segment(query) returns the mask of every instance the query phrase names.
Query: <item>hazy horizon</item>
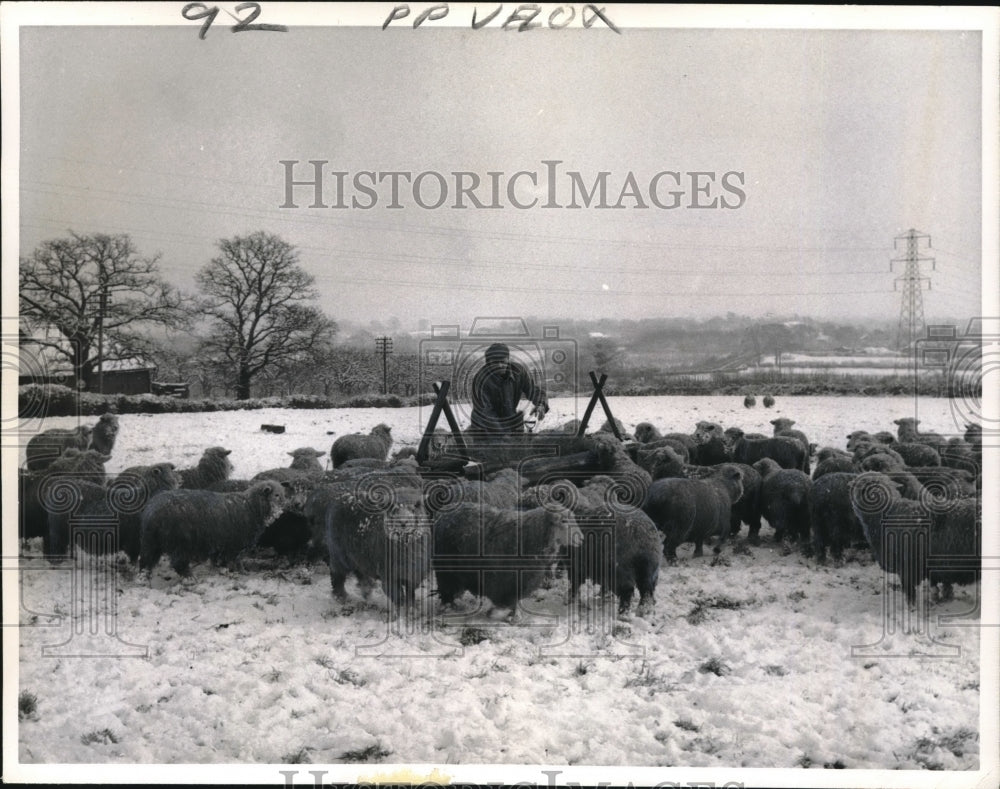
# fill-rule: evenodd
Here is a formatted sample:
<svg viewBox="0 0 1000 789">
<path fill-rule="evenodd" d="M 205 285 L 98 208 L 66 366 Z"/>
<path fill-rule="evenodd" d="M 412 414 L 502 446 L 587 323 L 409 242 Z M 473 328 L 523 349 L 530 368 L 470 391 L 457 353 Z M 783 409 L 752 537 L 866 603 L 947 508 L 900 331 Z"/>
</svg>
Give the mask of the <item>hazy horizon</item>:
<svg viewBox="0 0 1000 789">
<path fill-rule="evenodd" d="M 129 233 L 143 254 L 162 252 L 161 269 L 171 282 L 193 291 L 195 272 L 217 254 L 216 240 L 259 230 L 276 233 L 299 249 L 302 266 L 315 276 L 320 306 L 335 319 L 469 324 L 476 316 L 546 314 L 554 319 L 800 315 L 822 320 L 894 320 L 899 316 L 901 263 L 890 270 L 894 238 L 912 227 L 931 236 L 936 268 L 923 298 L 927 322 L 981 314 L 981 34 L 975 31 L 659 30 L 569 30 L 520 36 L 497 30 L 296 28 L 285 34 L 232 35 L 218 27 L 200 41 L 195 27 L 163 27 L 26 27 L 21 30 L 20 254 L 67 231 Z M 359 171 L 441 173 L 450 194 L 441 209 L 421 209 L 405 180 L 400 180 L 401 209 L 390 209 L 390 181 L 375 184 L 375 208 L 311 208 L 315 190 L 307 184 L 291 190 L 297 208 L 279 208 L 286 202 L 286 160 L 295 181 L 314 178 L 310 160 L 322 160 L 322 203 L 337 204 L 335 172 L 346 172 L 344 201 L 369 199 L 351 183 Z M 501 208 L 455 207 L 457 170 L 481 177 L 477 197 L 490 205 L 489 179 L 499 177 Z M 543 208 L 545 202 L 568 206 L 578 185 L 590 189 L 605 171 L 609 207 Z M 680 173 L 658 180 L 661 201 L 679 179 L 682 206 L 665 210 L 650 204 L 651 180 L 663 171 Z M 523 211 L 511 206 L 505 186 L 521 170 L 536 173 L 537 189 L 522 175 L 513 190 L 516 200 L 539 203 Z M 434 174 L 423 179 L 422 199 L 433 204 L 440 180 Z M 556 172 L 557 197 L 546 190 L 550 166 Z"/>
</svg>

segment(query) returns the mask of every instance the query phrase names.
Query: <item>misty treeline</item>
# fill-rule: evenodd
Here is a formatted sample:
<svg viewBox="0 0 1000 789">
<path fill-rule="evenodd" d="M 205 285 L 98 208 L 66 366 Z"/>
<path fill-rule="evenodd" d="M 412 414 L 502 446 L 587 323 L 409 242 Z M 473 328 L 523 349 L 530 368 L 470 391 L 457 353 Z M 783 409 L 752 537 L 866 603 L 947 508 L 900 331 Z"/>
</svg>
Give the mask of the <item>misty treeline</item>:
<svg viewBox="0 0 1000 789">
<path fill-rule="evenodd" d="M 96 389 L 98 361 L 152 363 L 159 381 L 189 383 L 193 396 L 243 399 L 296 394 L 350 396 L 383 390 L 383 360 L 376 350 L 376 337 L 392 337 L 392 352 L 385 367 L 388 392 L 406 396 L 432 391 L 419 363 L 420 341 L 430 334 L 427 320 L 407 327 L 394 315 L 373 315 L 368 324 L 339 324 L 319 303 L 313 277 L 301 267 L 296 249 L 277 235 L 260 231 L 217 241 L 218 253 L 196 271 L 190 292 L 179 288 L 161 278 L 158 255 L 143 256 L 128 235 L 76 234 L 43 242 L 19 263 L 19 294 L 22 352 L 29 347 L 44 349 L 48 358 L 61 361 L 90 392 Z M 889 346 L 893 339 L 893 325 L 857 326 L 815 322 L 808 319 L 766 322 L 731 313 L 712 319 L 671 318 L 528 321 L 532 329 L 558 322 L 560 339 L 574 341 L 578 384 L 589 390 L 587 372 L 608 373 L 613 389 L 668 386 L 673 375 L 693 370 L 714 371 L 797 350 L 834 349 L 848 351 L 867 346 Z"/>
</svg>

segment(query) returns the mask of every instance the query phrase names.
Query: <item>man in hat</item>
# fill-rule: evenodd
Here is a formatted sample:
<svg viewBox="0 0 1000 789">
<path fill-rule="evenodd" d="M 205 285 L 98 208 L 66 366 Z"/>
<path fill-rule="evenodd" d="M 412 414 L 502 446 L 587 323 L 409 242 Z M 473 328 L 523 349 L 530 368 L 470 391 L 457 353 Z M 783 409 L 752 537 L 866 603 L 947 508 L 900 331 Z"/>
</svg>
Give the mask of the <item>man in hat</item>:
<svg viewBox="0 0 1000 789">
<path fill-rule="evenodd" d="M 515 361 L 511 361 L 508 347 L 502 343 L 494 343 L 485 351 L 485 366 L 478 371 L 473 380 L 471 395 L 472 407 L 470 430 L 496 436 L 523 433 L 523 414 L 516 409 L 522 395 L 535 404 L 532 412 L 540 421 L 548 411 L 547 394 L 532 378 L 525 366 Z"/>
</svg>

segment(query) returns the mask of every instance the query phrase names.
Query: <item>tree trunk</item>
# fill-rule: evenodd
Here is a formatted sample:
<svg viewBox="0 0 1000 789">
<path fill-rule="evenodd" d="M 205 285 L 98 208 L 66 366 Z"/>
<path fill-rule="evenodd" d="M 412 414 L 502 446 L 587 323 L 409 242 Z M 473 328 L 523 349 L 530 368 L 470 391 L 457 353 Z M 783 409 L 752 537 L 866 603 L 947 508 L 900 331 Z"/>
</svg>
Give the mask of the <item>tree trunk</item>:
<svg viewBox="0 0 1000 789">
<path fill-rule="evenodd" d="M 236 400 L 245 400 L 250 399 L 251 374 L 245 366 L 241 366 L 238 373 L 238 380 L 236 390 Z"/>
</svg>

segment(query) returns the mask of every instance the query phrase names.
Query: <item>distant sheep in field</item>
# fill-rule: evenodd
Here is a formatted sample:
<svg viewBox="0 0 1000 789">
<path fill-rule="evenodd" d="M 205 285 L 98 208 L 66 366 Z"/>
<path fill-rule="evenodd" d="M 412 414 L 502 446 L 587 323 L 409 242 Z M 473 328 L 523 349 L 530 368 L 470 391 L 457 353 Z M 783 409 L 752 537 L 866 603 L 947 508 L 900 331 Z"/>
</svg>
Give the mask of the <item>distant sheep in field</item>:
<svg viewBox="0 0 1000 789">
<path fill-rule="evenodd" d="M 110 455 L 114 447 L 119 429 L 119 420 L 117 415 L 110 413 L 106 413 L 101 415 L 93 428 L 89 448 L 96 450 L 105 455 Z"/>
<path fill-rule="evenodd" d="M 797 469 L 783 469 L 771 458 L 763 458 L 752 465 L 760 474 L 762 479 L 761 492 L 761 511 L 763 516 L 775 530 L 775 541 L 779 542 L 787 539 L 798 540 L 804 543 L 810 538 L 810 493 L 812 481 L 805 473 Z"/>
<path fill-rule="evenodd" d="M 82 451 L 89 447 L 93 430 L 91 426 L 81 425 L 73 429 L 63 429 L 55 428 L 47 430 L 30 438 L 26 447 L 26 466 L 28 470 L 35 471 L 44 469 L 60 456 L 67 448 L 73 448 Z"/>
<path fill-rule="evenodd" d="M 222 447 L 216 446 L 205 449 L 195 468 L 180 469 L 181 488 L 190 490 L 197 489 L 206 489 L 215 483 L 228 479 L 233 470 L 233 466 L 228 457 L 232 451 Z"/>
<path fill-rule="evenodd" d="M 858 475 L 851 485 L 851 504 L 879 566 L 886 572 L 898 575 L 909 604 L 914 605 L 917 586 L 927 578 L 945 584 L 945 597 L 950 596 L 951 585 L 974 583 L 981 575 L 981 514 L 978 501 L 973 498 L 959 499 L 934 506 L 902 498 L 893 480 L 876 472 Z M 928 536 L 925 550 L 917 550 L 921 532 Z"/>
<path fill-rule="evenodd" d="M 775 401 L 774 397 L 768 394 L 763 397 L 763 404 L 765 408 L 770 408 L 775 405 Z"/>
<path fill-rule="evenodd" d="M 732 446 L 732 461 L 752 466 L 758 461 L 764 458 L 768 458 L 775 461 L 781 468 L 803 470 L 807 464 L 807 450 L 798 440 L 788 437 L 768 437 L 761 439 L 748 439 L 740 429 L 734 429 L 733 434 L 734 440 Z"/>
<path fill-rule="evenodd" d="M 347 601 L 345 583 L 348 576 L 354 574 L 365 598 L 378 580 L 392 606 L 414 605 L 416 590 L 429 574 L 431 567 L 430 545 L 431 539 L 430 522 L 423 514 L 421 492 L 411 488 L 397 488 L 384 498 L 366 496 L 355 491 L 340 493 L 327 504 L 325 515 L 325 541 L 328 552 L 332 592 L 339 602 Z"/>
<path fill-rule="evenodd" d="M 343 465 L 345 461 L 358 458 L 373 458 L 385 461 L 393 441 L 390 427 L 383 423 L 374 427 L 368 435 L 357 433 L 341 436 L 336 439 L 330 451 L 332 464 L 335 469 Z"/>
<path fill-rule="evenodd" d="M 242 493 L 219 493 L 203 490 L 183 490 L 167 491 L 155 497 L 143 510 L 141 518 L 141 538 L 140 569 L 153 569 L 163 554 L 167 554 L 173 569 L 181 576 L 190 576 L 190 562 L 211 559 L 215 565 L 236 562 L 242 553 L 254 545 L 267 526 L 281 514 L 286 502 L 284 488 L 276 481 L 264 479 Z"/>
<path fill-rule="evenodd" d="M 558 561 L 566 562 L 571 547 L 581 545 L 584 538 L 571 511 L 561 507 L 539 507 L 529 510 L 505 510 L 477 504 L 465 504 L 436 517 L 433 529 L 433 562 L 438 594 L 442 604 L 450 604 L 465 591 L 488 598 L 497 608 L 512 608 L 518 601 L 542 587 L 549 566 Z"/>
<path fill-rule="evenodd" d="M 756 399 L 753 395 L 749 394 L 745 396 L 743 404 L 745 408 L 751 408 L 756 406 Z"/>
<path fill-rule="evenodd" d="M 713 552 L 719 553 L 723 541 L 728 537 L 731 526 L 732 504 L 743 496 L 742 477 L 740 470 L 732 466 L 725 466 L 714 476 L 703 479 L 689 479 L 663 478 L 650 484 L 643 508 L 664 535 L 664 555 L 669 559 L 676 559 L 676 547 L 685 542 L 693 542 L 695 546 L 694 556 L 701 556 L 704 541 L 713 536 L 719 537 Z"/>
<path fill-rule="evenodd" d="M 139 468 L 139 472 L 124 472 L 117 475 L 107 486 L 84 482 L 72 482 L 78 502 L 69 510 L 64 499 L 63 505 L 48 514 L 48 535 L 46 553 L 56 556 L 67 555 L 70 551 L 71 527 L 70 518 L 99 519 L 109 523 L 117 520 L 115 538 L 92 541 L 83 547 L 87 552 L 99 555 L 111 554 L 121 551 L 126 553 L 130 561 L 135 562 L 140 552 L 141 528 L 141 516 L 143 509 L 159 495 L 178 488 L 180 479 L 172 463 L 159 463 Z M 43 491 L 43 500 L 47 497 Z"/>
</svg>

